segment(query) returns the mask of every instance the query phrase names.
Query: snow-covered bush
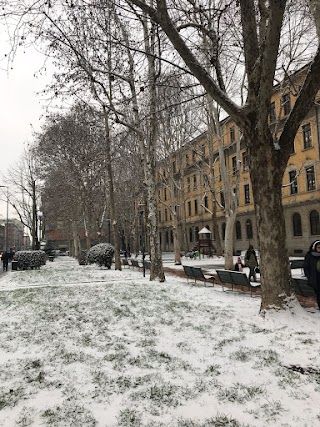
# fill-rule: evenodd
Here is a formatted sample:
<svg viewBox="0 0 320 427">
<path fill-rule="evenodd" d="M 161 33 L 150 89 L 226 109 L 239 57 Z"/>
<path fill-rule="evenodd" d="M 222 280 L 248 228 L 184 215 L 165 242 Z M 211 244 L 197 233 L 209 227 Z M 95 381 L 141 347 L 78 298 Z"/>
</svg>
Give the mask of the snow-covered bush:
<svg viewBox="0 0 320 427">
<path fill-rule="evenodd" d="M 46 255 L 44 251 L 40 250 L 37 250 L 33 251 L 17 251 L 14 256 L 15 261 L 19 262 L 18 263 L 18 269 L 25 270 L 30 268 L 31 269 L 40 268 L 41 266 L 46 264 Z"/>
<path fill-rule="evenodd" d="M 107 243 L 100 243 L 90 248 L 87 255 L 87 262 L 90 264 L 96 263 L 100 266 L 104 266 L 109 268 L 110 270 L 114 253 L 114 248 L 111 244 Z"/>
</svg>

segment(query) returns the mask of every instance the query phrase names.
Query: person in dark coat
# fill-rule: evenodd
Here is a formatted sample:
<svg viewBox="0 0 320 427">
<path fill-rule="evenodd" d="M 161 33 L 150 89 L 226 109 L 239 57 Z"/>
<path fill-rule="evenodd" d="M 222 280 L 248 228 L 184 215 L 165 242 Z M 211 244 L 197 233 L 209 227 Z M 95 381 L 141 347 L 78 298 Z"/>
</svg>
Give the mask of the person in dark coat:
<svg viewBox="0 0 320 427">
<path fill-rule="evenodd" d="M 315 240 L 311 245 L 308 252 L 305 256 L 304 263 L 304 273 L 308 280 L 308 284 L 314 289 L 316 294 L 318 306 L 320 310 L 320 240 Z"/>
<path fill-rule="evenodd" d="M 2 258 L 3 267 L 3 271 L 8 271 L 8 267 L 9 255 L 7 251 L 5 251 L 2 255 L 1 260 Z"/>
<path fill-rule="evenodd" d="M 250 280 L 252 276 L 254 282 L 256 282 L 257 281 L 256 276 L 256 272 L 255 270 L 258 265 L 258 262 L 256 253 L 252 245 L 249 245 L 249 247 L 245 255 L 245 264 L 248 268 L 249 266 L 249 280 Z"/>
</svg>

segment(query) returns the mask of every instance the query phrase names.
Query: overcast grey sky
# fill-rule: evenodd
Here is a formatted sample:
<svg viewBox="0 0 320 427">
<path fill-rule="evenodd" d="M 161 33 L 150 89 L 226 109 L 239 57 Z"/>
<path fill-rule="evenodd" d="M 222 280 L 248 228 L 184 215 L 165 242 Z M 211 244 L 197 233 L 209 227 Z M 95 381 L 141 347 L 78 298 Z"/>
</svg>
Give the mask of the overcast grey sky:
<svg viewBox="0 0 320 427">
<path fill-rule="evenodd" d="M 6 175 L 10 165 L 14 165 L 22 155 L 24 150 L 24 144 L 32 142 L 32 130 L 39 130 L 42 120 L 41 116 L 45 113 L 45 101 L 36 93 L 43 90 L 47 82 L 50 81 L 50 76 L 35 77 L 35 73 L 40 69 L 44 61 L 44 57 L 40 54 L 30 48 L 26 53 L 18 52 L 13 64 L 13 69 L 5 70 L 6 65 L 3 60 L 0 65 L 0 118 L 1 151 L 0 160 L 0 173 Z M 4 203 L 0 201 L 0 218 L 6 215 L 6 208 Z M 5 44 L 1 42 L 2 52 Z M 4 198 L 0 192 L 0 199 Z M 0 177 L 0 185 L 3 184 Z"/>
</svg>

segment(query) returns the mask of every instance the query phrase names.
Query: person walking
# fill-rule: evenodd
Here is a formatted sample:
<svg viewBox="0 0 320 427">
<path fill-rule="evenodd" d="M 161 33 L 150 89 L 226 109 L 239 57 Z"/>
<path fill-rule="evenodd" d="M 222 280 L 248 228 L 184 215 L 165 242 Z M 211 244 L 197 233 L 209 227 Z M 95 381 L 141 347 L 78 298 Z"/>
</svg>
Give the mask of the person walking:
<svg viewBox="0 0 320 427">
<path fill-rule="evenodd" d="M 245 255 L 245 264 L 248 268 L 249 266 L 249 282 L 252 276 L 254 282 L 258 281 L 257 280 L 256 277 L 256 273 L 255 269 L 258 265 L 258 261 L 257 258 L 256 253 L 252 245 L 249 245 L 249 247 Z"/>
<path fill-rule="evenodd" d="M 1 258 L 2 259 L 3 267 L 3 271 L 8 271 L 8 267 L 9 255 L 7 251 L 4 251 Z"/>
<path fill-rule="evenodd" d="M 317 302 L 320 311 L 320 240 L 315 240 L 311 245 L 308 251 L 305 256 L 303 270 L 304 268 L 304 273 L 308 280 L 308 284 L 313 288 L 316 294 Z"/>
</svg>

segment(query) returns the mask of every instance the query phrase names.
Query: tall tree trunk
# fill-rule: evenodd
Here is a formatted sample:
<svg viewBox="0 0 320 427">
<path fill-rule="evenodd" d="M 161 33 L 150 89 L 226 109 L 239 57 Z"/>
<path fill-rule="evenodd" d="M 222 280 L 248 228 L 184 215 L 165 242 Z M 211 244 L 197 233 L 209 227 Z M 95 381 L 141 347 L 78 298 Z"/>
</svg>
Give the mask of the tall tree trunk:
<svg viewBox="0 0 320 427">
<path fill-rule="evenodd" d="M 115 206 L 114 192 L 113 177 L 112 165 L 111 152 L 111 144 L 109 122 L 109 116 L 107 110 L 105 106 L 102 106 L 103 110 L 105 130 L 106 152 L 106 164 L 108 184 L 109 194 L 109 204 L 110 218 L 112 229 L 115 253 L 115 270 L 121 270 L 120 247 L 120 237 L 118 227 L 118 222 L 116 217 Z"/>
<path fill-rule="evenodd" d="M 177 214 L 175 213 L 172 214 L 173 224 L 173 237 L 174 245 L 175 261 L 175 265 L 181 265 L 181 259 L 180 242 L 179 238 L 178 221 Z"/>
<path fill-rule="evenodd" d="M 212 222 L 213 226 L 213 235 L 215 242 L 216 255 L 218 256 L 222 256 L 223 254 L 223 250 L 220 235 L 220 233 L 217 222 L 217 214 L 216 216 L 217 209 L 217 205 L 215 200 L 213 200 Z"/>
<path fill-rule="evenodd" d="M 284 308 L 288 305 L 289 297 L 291 296 L 289 258 L 286 243 L 285 221 L 283 212 L 282 201 L 282 181 L 284 168 L 279 165 L 278 158 L 285 154 L 279 150 L 275 150 L 271 136 L 259 136 L 260 139 L 259 150 L 256 143 L 257 136 L 255 131 L 251 137 L 254 139 L 248 139 L 249 150 L 248 152 L 249 166 L 255 163 L 266 165 L 259 169 L 250 167 L 250 175 L 255 205 L 255 210 L 259 242 L 260 256 L 261 280 L 262 297 L 261 306 L 262 311 L 272 307 Z M 250 146 L 255 148 L 250 150 Z"/>
<path fill-rule="evenodd" d="M 74 252 L 73 254 L 77 259 L 80 254 L 81 250 L 81 246 L 76 223 L 75 221 L 72 221 L 72 233 L 73 239 Z"/>
</svg>

